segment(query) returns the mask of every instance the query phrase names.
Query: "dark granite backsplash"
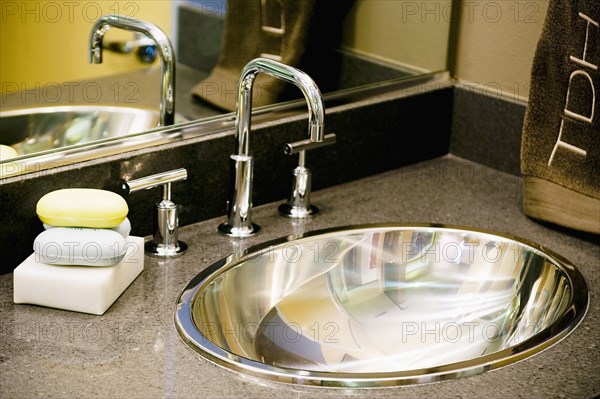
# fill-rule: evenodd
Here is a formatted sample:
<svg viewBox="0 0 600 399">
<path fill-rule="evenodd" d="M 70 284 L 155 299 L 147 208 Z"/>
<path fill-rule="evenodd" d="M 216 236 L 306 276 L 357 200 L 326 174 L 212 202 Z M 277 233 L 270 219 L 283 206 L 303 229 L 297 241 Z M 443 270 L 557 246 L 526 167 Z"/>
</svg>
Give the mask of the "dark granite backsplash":
<svg viewBox="0 0 600 399">
<path fill-rule="evenodd" d="M 486 94 L 481 88 L 471 85 L 458 83 L 455 87 L 454 102 L 454 110 L 452 122 L 451 154 L 506 172 L 516 175 L 520 175 L 520 157 L 521 131 L 524 119 L 526 103 L 502 97 Z"/>
<path fill-rule="evenodd" d="M 338 140 L 334 145 L 311 151 L 307 155 L 307 165 L 313 172 L 313 189 L 317 190 L 449 153 L 517 175 L 519 171 L 519 147 L 525 104 L 491 96 L 457 85 L 423 93 L 360 105 L 335 107 L 335 99 L 329 102 L 332 106 L 326 117 L 327 132 L 336 132 Z M 32 252 L 32 241 L 43 228 L 35 214 L 36 201 L 46 193 L 60 188 L 89 187 L 105 189 L 126 196 L 121 187 L 123 181 L 178 168 L 187 168 L 188 180 L 173 184 L 173 200 L 180 205 L 180 225 L 186 225 L 225 214 L 225 207 L 229 189 L 229 158 L 234 146 L 233 130 L 174 144 L 166 144 L 151 150 L 143 150 L 122 154 L 109 161 L 80 163 L 61 168 L 57 171 L 42 171 L 3 180 L 0 184 L 0 198 L 3 226 L 0 232 L 0 242 L 5 255 L 0 274 L 9 273 Z M 291 172 L 298 158 L 283 155 L 282 144 L 306 137 L 307 124 L 305 118 L 286 118 L 283 122 L 257 124 L 252 133 L 252 149 L 255 159 L 254 206 L 279 200 L 285 201 L 291 190 Z M 154 205 L 160 198 L 160 190 L 147 190 L 126 195 L 130 208 L 129 217 L 133 226 L 132 234 L 144 236 L 154 233 Z"/>
<path fill-rule="evenodd" d="M 46 171 L 6 179 L 0 187 L 1 212 L 4 225 L 0 232 L 0 241 L 5 254 L 1 274 L 10 272 L 31 253 L 34 238 L 43 228 L 35 213 L 36 201 L 46 193 L 60 188 L 85 187 L 106 189 L 124 195 L 121 186 L 123 181 L 177 168 L 187 168 L 189 177 L 186 181 L 173 184 L 173 200 L 181 206 L 180 225 L 186 225 L 225 214 L 225 204 L 228 197 L 229 177 L 229 158 L 234 146 L 234 131 L 223 133 L 147 150 L 136 151 L 118 156 L 113 160 L 75 164 L 50 172 Z M 446 154 L 449 150 L 453 92 L 451 86 L 417 95 L 389 99 L 368 104 L 335 107 L 328 112 L 326 119 L 326 132 L 336 132 L 338 141 L 332 146 L 310 151 L 307 155 L 307 166 L 313 170 L 313 188 L 316 190 Z M 283 143 L 306 138 L 307 122 L 305 117 L 274 123 L 258 124 L 252 132 L 252 151 L 255 157 L 254 206 L 287 198 L 291 189 L 291 173 L 297 162 L 297 156 L 290 157 L 283 154 Z M 126 196 L 130 209 L 129 217 L 133 226 L 132 234 L 143 236 L 153 233 L 154 204 L 159 200 L 160 192 L 156 190 L 146 190 Z"/>
</svg>

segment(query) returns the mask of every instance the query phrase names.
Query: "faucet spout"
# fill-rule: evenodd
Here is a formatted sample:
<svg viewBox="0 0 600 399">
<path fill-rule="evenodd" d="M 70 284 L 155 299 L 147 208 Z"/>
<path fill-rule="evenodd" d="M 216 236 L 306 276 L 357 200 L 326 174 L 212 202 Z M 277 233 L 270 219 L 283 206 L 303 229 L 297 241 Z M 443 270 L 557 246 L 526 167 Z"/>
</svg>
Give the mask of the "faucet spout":
<svg viewBox="0 0 600 399">
<path fill-rule="evenodd" d="M 231 155 L 235 176 L 232 200 L 228 203 L 229 219 L 218 227 L 220 232 L 233 237 L 245 237 L 255 233 L 261 228 L 252 223 L 252 198 L 253 160 L 250 150 L 251 113 L 252 103 L 252 91 L 255 78 L 260 73 L 264 73 L 293 84 L 297 86 L 303 94 L 308 106 L 308 131 L 309 141 L 313 143 L 320 143 L 325 139 L 324 128 L 325 109 L 321 93 L 314 81 L 304 72 L 282 63 L 266 58 L 256 58 L 248 63 L 242 70 L 238 84 L 236 115 L 236 145 L 235 154 Z"/>
<path fill-rule="evenodd" d="M 324 137 L 324 127 L 325 109 L 320 90 L 310 76 L 302 71 L 279 62 L 265 58 L 256 58 L 248 63 L 242 71 L 238 85 L 238 93 L 236 113 L 236 127 L 237 155 L 244 156 L 249 155 L 249 137 L 251 125 L 250 117 L 251 113 L 253 83 L 258 73 L 265 73 L 295 85 L 300 89 L 304 96 L 308 106 L 309 139 L 314 142 L 321 142 Z"/>
<path fill-rule="evenodd" d="M 103 45 L 104 34 L 112 27 L 118 28 L 143 34 L 151 39 L 156 43 L 158 52 L 161 59 L 161 92 L 160 115 L 160 126 L 172 125 L 174 123 L 175 107 L 175 55 L 171 44 L 166 34 L 154 24 L 147 22 L 123 16 L 113 15 L 108 15 L 102 17 L 96 21 L 91 30 L 89 41 L 89 62 L 96 64 L 102 63 Z"/>
</svg>

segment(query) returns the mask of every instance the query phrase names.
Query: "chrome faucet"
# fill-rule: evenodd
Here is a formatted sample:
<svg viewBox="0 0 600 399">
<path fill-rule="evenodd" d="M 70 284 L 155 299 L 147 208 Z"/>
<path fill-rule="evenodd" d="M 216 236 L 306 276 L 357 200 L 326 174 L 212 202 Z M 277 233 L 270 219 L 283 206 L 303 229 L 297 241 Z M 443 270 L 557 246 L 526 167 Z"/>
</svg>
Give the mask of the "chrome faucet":
<svg viewBox="0 0 600 399">
<path fill-rule="evenodd" d="M 161 92 L 160 115 L 160 126 L 172 125 L 174 123 L 175 105 L 175 55 L 171 44 L 166 34 L 154 24 L 127 17 L 114 15 L 108 15 L 100 18 L 93 26 L 90 34 L 89 43 L 89 59 L 90 63 L 98 64 L 102 63 L 103 43 L 104 34 L 110 27 L 114 27 L 143 34 L 149 37 L 156 43 L 158 52 L 161 58 Z"/>
<path fill-rule="evenodd" d="M 228 204 L 228 220 L 217 227 L 220 232 L 233 237 L 242 237 L 249 236 L 257 232 L 261 228 L 252 222 L 252 194 L 253 172 L 253 158 L 250 152 L 250 142 L 252 89 L 257 73 L 265 73 L 295 85 L 302 91 L 309 108 L 308 125 L 309 139 L 290 144 L 296 152 L 302 151 L 319 146 L 326 142 L 331 142 L 331 135 L 324 135 L 324 124 L 325 110 L 321 94 L 315 83 L 306 73 L 282 63 L 265 58 L 256 58 L 245 65 L 241 73 L 238 85 L 236 115 L 236 152 L 229 157 L 233 162 L 235 176 L 232 199 Z M 300 162 L 304 166 L 304 153 Z"/>
</svg>

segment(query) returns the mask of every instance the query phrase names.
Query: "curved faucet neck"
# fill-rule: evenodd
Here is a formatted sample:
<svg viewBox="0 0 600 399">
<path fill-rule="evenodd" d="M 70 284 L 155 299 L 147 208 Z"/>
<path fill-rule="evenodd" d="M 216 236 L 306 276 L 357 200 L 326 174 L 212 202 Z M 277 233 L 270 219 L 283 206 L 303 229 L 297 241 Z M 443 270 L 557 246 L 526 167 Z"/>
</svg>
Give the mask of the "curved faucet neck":
<svg viewBox="0 0 600 399">
<path fill-rule="evenodd" d="M 258 73 L 264 73 L 296 85 L 302 92 L 308 105 L 309 115 L 308 119 L 309 125 L 309 139 L 314 142 L 321 142 L 324 137 L 324 127 L 325 109 L 321 93 L 314 81 L 305 73 L 297 69 L 276 61 L 265 58 L 258 58 L 249 62 L 242 71 L 238 85 L 238 95 L 236 113 L 236 122 L 237 156 L 250 156 L 249 143 L 251 123 L 252 92 L 254 81 Z"/>
<path fill-rule="evenodd" d="M 156 44 L 161 60 L 161 89 L 160 122 L 160 126 L 172 125 L 174 121 L 175 97 L 175 55 L 171 44 L 166 34 L 154 24 L 127 17 L 114 15 L 108 15 L 100 18 L 93 26 L 90 34 L 89 43 L 89 62 L 98 64 L 102 63 L 103 41 L 104 35 L 110 27 L 114 27 L 143 34 L 151 38 Z"/>
</svg>

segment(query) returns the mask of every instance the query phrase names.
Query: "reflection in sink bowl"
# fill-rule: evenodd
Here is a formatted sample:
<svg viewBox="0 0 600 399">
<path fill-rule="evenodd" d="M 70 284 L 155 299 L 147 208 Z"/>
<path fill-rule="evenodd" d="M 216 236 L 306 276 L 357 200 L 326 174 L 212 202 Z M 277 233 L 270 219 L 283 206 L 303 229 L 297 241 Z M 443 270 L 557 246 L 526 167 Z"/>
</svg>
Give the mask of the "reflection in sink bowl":
<svg viewBox="0 0 600 399">
<path fill-rule="evenodd" d="M 113 137 L 124 136 L 149 130 L 157 127 L 159 123 L 159 110 L 119 106 L 103 106 L 71 105 L 65 106 L 45 107 L 22 109 L 0 112 L 0 130 L 1 144 L 10 146 L 16 150 L 19 155 L 24 155 Z M 183 121 L 183 117 L 177 117 L 181 120 L 175 122 Z"/>
<path fill-rule="evenodd" d="M 534 244 L 493 232 L 438 225 L 383 225 L 354 226 L 308 233 L 301 237 L 290 237 L 266 243 L 219 261 L 196 276 L 180 295 L 174 322 L 183 341 L 194 350 L 217 364 L 257 377 L 300 384 L 352 387 L 396 385 L 436 381 L 475 374 L 511 363 L 532 355 L 564 338 L 583 319 L 588 303 L 588 291 L 582 276 L 568 261 Z"/>
</svg>

